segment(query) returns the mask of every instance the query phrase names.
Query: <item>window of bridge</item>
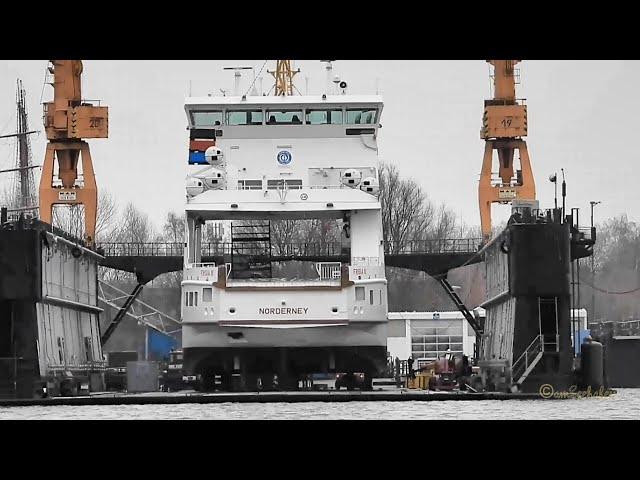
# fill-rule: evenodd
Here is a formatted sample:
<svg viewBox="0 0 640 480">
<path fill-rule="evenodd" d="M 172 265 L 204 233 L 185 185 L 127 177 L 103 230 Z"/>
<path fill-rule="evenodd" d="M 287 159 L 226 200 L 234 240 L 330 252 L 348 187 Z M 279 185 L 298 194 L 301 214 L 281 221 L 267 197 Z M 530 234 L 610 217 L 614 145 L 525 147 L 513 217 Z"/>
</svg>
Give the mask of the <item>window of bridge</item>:
<svg viewBox="0 0 640 480">
<path fill-rule="evenodd" d="M 314 125 L 329 124 L 339 125 L 343 123 L 343 111 L 340 109 L 333 110 L 306 110 L 306 124 Z"/>
<path fill-rule="evenodd" d="M 278 124 L 293 125 L 298 124 L 302 124 L 303 115 L 301 110 L 287 110 L 285 111 L 269 110 L 266 115 L 267 123 L 269 125 Z"/>
<path fill-rule="evenodd" d="M 356 109 L 347 109 L 346 114 L 346 121 L 345 123 L 350 125 L 355 124 L 375 124 L 377 116 L 377 109 L 373 108 L 358 108 Z"/>
<path fill-rule="evenodd" d="M 192 114 L 192 121 L 193 125 L 197 128 L 210 127 L 221 125 L 223 121 L 223 111 L 193 111 Z"/>
<path fill-rule="evenodd" d="M 227 125 L 235 126 L 238 125 L 262 125 L 264 118 L 264 112 L 261 110 L 251 110 L 249 111 L 227 111 Z"/>
</svg>

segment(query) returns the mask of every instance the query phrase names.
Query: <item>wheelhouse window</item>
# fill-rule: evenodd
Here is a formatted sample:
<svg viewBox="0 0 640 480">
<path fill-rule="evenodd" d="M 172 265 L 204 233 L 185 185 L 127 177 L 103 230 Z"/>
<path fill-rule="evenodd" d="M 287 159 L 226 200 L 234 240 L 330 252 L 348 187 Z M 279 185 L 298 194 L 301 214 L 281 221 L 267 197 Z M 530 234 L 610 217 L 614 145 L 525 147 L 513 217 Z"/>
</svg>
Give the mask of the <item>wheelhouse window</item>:
<svg viewBox="0 0 640 480">
<path fill-rule="evenodd" d="M 289 125 L 302 124 L 302 119 L 303 117 L 302 110 L 288 110 L 284 111 L 268 110 L 266 116 L 268 125 L 281 124 Z"/>
<path fill-rule="evenodd" d="M 306 123 L 312 125 L 331 124 L 335 124 L 339 125 L 343 123 L 343 114 L 342 110 L 306 110 Z"/>
<path fill-rule="evenodd" d="M 227 111 L 227 125 L 263 125 L 264 115 L 263 111 L 259 110 L 253 110 L 249 111 Z"/>
<path fill-rule="evenodd" d="M 223 111 L 196 111 L 192 113 L 192 118 L 193 124 L 196 128 L 209 127 L 217 126 L 222 124 L 223 118 Z"/>
<path fill-rule="evenodd" d="M 346 124 L 375 124 L 377 115 L 377 109 L 358 108 L 360 109 L 347 109 L 346 114 Z"/>
</svg>

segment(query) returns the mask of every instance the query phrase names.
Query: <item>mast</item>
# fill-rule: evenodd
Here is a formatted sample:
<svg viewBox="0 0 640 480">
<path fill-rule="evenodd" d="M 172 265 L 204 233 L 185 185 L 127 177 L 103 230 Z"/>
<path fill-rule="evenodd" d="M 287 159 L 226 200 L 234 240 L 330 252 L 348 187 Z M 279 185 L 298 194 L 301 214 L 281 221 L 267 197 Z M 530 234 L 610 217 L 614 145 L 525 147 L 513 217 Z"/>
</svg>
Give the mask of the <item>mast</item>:
<svg viewBox="0 0 640 480">
<path fill-rule="evenodd" d="M 296 74 L 300 72 L 300 69 L 292 70 L 291 64 L 291 60 L 276 60 L 276 71 L 267 71 L 274 76 L 275 82 L 275 96 L 289 96 L 293 95 L 293 90 L 295 87 L 293 83 L 293 79 Z"/>
<path fill-rule="evenodd" d="M 26 106 L 26 95 L 20 79 L 17 80 L 16 101 L 17 110 L 16 121 L 16 132 L 11 134 L 0 136 L 0 138 L 5 138 L 16 137 L 16 147 L 15 164 L 14 168 L 4 170 L 0 170 L 0 173 L 14 173 L 10 193 L 11 197 L 9 200 L 10 211 L 25 213 L 30 216 L 37 216 L 38 205 L 34 178 L 33 173 L 33 169 L 38 167 L 31 164 L 31 146 L 29 136 L 37 131 L 30 131 L 28 127 L 28 118 Z"/>
<path fill-rule="evenodd" d="M 17 135 L 16 150 L 16 174 L 17 180 L 14 192 L 14 203 L 16 208 L 25 211 L 37 211 L 38 207 L 32 164 L 30 139 L 28 133 L 29 132 L 25 90 L 24 90 L 21 79 L 17 79 L 17 86 L 16 100 L 17 108 L 17 120 L 16 131 Z"/>
</svg>

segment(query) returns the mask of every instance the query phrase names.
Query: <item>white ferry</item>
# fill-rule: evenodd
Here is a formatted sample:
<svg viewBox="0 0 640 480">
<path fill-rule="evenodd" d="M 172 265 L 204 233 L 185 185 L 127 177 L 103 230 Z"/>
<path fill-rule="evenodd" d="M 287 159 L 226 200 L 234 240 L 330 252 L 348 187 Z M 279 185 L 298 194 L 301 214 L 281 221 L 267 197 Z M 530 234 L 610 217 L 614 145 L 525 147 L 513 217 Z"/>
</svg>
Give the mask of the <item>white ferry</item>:
<svg viewBox="0 0 640 480">
<path fill-rule="evenodd" d="M 212 96 L 187 98 L 185 106 L 190 133 L 189 172 L 186 183 L 186 207 L 187 229 L 182 287 L 183 344 L 185 377 L 203 390 L 221 389 L 296 388 L 300 379 L 316 373 L 363 373 L 365 389 L 386 365 L 387 321 L 387 292 L 379 185 L 377 136 L 384 101 L 377 95 L 350 95 L 341 81 L 339 91 L 315 95 L 280 95 Z M 313 277 L 286 279 L 272 273 L 271 221 L 329 219 L 342 228 L 341 261 L 314 262 Z M 231 221 L 231 241 L 223 263 L 204 263 L 203 231 L 208 222 Z"/>
</svg>

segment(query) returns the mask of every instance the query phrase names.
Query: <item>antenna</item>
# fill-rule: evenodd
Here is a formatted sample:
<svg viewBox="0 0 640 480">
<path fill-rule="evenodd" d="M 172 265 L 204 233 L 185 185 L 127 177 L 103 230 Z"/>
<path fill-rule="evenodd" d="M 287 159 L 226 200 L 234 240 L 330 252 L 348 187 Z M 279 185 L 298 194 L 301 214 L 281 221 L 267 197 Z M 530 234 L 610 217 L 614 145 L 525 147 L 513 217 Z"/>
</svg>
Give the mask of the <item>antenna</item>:
<svg viewBox="0 0 640 480">
<path fill-rule="evenodd" d="M 325 93 L 329 94 L 331 92 L 332 74 L 332 64 L 333 60 L 321 60 L 321 63 L 326 63 L 326 78 Z"/>
<path fill-rule="evenodd" d="M 231 66 L 227 67 L 223 67 L 223 70 L 234 70 L 234 77 L 235 81 L 234 86 L 234 95 L 237 96 L 240 94 L 240 86 L 241 70 L 252 70 L 255 68 L 252 66 Z M 255 76 L 255 71 L 254 74 Z"/>
</svg>

